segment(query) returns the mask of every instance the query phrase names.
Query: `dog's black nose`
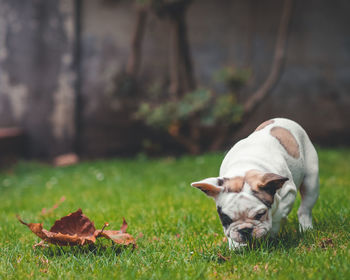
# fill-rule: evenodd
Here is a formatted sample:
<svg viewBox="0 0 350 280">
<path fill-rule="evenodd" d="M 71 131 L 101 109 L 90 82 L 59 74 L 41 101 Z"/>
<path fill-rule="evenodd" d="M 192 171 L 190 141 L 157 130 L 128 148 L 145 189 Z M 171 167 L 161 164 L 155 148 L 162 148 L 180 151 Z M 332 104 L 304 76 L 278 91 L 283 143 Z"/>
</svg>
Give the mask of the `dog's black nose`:
<svg viewBox="0 0 350 280">
<path fill-rule="evenodd" d="M 237 231 L 243 236 L 246 237 L 250 236 L 251 232 L 252 234 L 253 228 L 243 228 Z"/>
</svg>

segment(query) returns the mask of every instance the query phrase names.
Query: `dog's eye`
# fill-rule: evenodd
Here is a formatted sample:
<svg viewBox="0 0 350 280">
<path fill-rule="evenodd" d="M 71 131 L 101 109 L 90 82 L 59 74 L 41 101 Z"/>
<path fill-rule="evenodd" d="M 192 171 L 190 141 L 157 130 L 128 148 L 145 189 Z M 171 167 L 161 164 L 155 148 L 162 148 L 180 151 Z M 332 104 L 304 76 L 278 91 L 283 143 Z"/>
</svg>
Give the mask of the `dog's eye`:
<svg viewBox="0 0 350 280">
<path fill-rule="evenodd" d="M 233 221 L 230 217 L 225 214 L 221 214 L 223 215 L 219 218 L 221 218 L 221 221 L 224 227 L 226 227 L 230 225 Z"/>
<path fill-rule="evenodd" d="M 218 207 L 217 209 L 219 216 L 220 219 L 223 226 L 226 228 L 230 225 L 233 221 L 229 216 L 225 214 L 221 211 L 221 207 Z"/>
<path fill-rule="evenodd" d="M 265 215 L 266 211 L 263 212 L 258 214 L 254 217 L 255 220 L 259 220 Z"/>
</svg>

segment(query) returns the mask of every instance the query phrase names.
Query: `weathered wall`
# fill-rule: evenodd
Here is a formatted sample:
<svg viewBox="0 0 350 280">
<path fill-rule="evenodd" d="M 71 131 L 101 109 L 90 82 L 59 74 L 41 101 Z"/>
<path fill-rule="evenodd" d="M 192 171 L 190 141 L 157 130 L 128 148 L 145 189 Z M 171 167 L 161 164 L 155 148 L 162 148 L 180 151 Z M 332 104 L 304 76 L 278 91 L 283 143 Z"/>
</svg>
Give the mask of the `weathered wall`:
<svg viewBox="0 0 350 280">
<path fill-rule="evenodd" d="M 305 1 L 298 0 L 296 3 L 288 42 L 287 57 L 282 77 L 272 93 L 237 136 L 241 137 L 246 135 L 262 120 L 276 116 L 289 117 L 299 122 L 305 127 L 316 142 L 327 144 L 350 144 L 350 96 L 350 48 L 349 33 L 350 19 L 347 15 L 350 11 L 350 1 Z M 193 3 L 188 14 L 189 34 L 196 77 L 200 85 L 211 86 L 213 73 L 224 66 L 229 65 L 252 68 L 254 74 L 249 88 L 246 92 L 246 97 L 264 82 L 270 70 L 283 1 L 272 0 L 260 1 L 201 0 Z M 114 106 L 118 113 L 118 106 L 108 94 L 109 88 L 113 86 L 113 77 L 125 67 L 132 30 L 135 19 L 135 11 L 131 5 L 125 2 L 115 4 L 111 1 L 105 3 L 91 0 L 84 2 L 83 13 L 84 22 L 83 41 L 84 51 L 83 60 L 85 81 L 83 93 L 87 97 L 85 110 L 86 116 L 91 116 L 96 127 L 86 130 L 87 136 L 92 134 L 102 125 L 99 135 L 100 139 L 107 135 L 106 141 L 116 148 L 119 137 L 128 139 L 135 131 L 124 129 L 117 131 L 115 124 L 124 116 L 117 113 L 107 113 L 106 109 Z M 168 79 L 168 24 L 151 15 L 148 20 L 143 49 L 143 58 L 140 76 L 157 81 Z M 90 150 L 100 141 L 87 141 Z M 107 127 L 109 132 L 101 131 Z"/>
<path fill-rule="evenodd" d="M 282 77 L 270 96 L 258 110 L 239 136 L 245 135 L 262 119 L 277 116 L 283 116 L 291 118 L 301 123 L 317 143 L 325 145 L 349 145 L 350 141 L 350 44 L 350 32 L 350 20 L 348 16 L 350 9 L 350 1 L 296 1 L 296 5 L 290 33 L 286 63 Z M 268 71 L 268 63 L 255 70 L 263 73 Z M 255 54 L 258 55 L 258 49 Z"/>
<path fill-rule="evenodd" d="M 32 155 L 48 155 L 68 151 L 73 148 L 74 130 L 74 86 L 73 57 L 74 39 L 73 24 L 74 16 L 73 1 L 39 1 L 0 0 L 0 125 L 21 125 L 29 132 Z M 350 2 L 343 0 L 330 1 L 322 0 L 301 1 L 297 0 L 288 42 L 287 57 L 283 75 L 271 95 L 258 110 L 238 135 L 245 135 L 264 119 L 276 116 L 290 117 L 300 122 L 310 133 L 312 139 L 319 143 L 332 144 L 350 144 L 350 34 Z M 83 154 L 92 155 L 122 154 L 136 152 L 140 147 L 140 137 L 145 132 L 139 124 L 130 124 L 128 112 L 112 94 L 115 76 L 125 68 L 136 14 L 131 1 L 108 1 L 84 0 L 81 7 L 80 76 L 81 111 L 80 120 L 80 149 Z M 267 76 L 270 68 L 283 1 L 275 0 L 256 1 L 252 0 L 196 0 L 190 8 L 188 15 L 189 36 L 193 57 L 195 75 L 200 85 L 212 85 L 212 76 L 215 71 L 227 65 L 251 68 L 254 74 L 247 95 L 259 86 Z M 168 78 L 168 25 L 152 14 L 148 19 L 143 47 L 143 58 L 140 74 L 141 80 L 162 82 Z"/>
<path fill-rule="evenodd" d="M 71 149 L 74 130 L 74 83 L 75 75 L 73 71 L 74 22 L 74 1 L 64 0 L 60 1 L 50 0 L 40 1 L 0 0 L 0 126 L 22 126 L 26 132 L 29 146 L 30 155 L 42 157 L 49 156 L 59 152 Z"/>
<path fill-rule="evenodd" d="M 133 26 L 134 14 L 130 1 L 97 1 L 89 0 L 82 3 L 82 11 L 81 50 L 81 95 L 82 99 L 81 118 L 81 153 L 93 156 L 103 156 L 113 154 L 122 154 L 126 155 L 132 153 L 139 149 L 140 145 L 139 127 L 130 121 L 130 116 L 121 105 L 117 98 L 113 98 L 114 81 L 117 74 L 123 70 L 128 56 L 131 34 Z"/>
</svg>

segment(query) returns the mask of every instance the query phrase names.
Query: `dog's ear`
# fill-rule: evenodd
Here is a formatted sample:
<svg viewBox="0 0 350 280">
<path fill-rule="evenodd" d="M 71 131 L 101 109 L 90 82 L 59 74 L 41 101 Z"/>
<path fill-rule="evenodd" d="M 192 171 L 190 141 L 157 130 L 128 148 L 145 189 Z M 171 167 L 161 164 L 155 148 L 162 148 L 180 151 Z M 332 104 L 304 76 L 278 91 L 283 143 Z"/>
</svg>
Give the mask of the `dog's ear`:
<svg viewBox="0 0 350 280">
<path fill-rule="evenodd" d="M 191 183 L 191 186 L 199 189 L 209 196 L 215 199 L 217 196 L 224 188 L 222 187 L 223 183 L 223 179 L 218 177 L 209 177 L 211 178 L 207 178 L 200 181 Z"/>
<path fill-rule="evenodd" d="M 288 179 L 288 178 L 272 173 L 267 173 L 265 174 L 264 174 L 261 181 L 261 185 L 258 186 L 258 188 L 268 193 L 273 196 L 274 194 L 275 196 L 276 191 L 281 188 Z"/>
<path fill-rule="evenodd" d="M 251 187 L 254 195 L 261 200 L 268 206 L 270 207 L 274 200 L 274 196 L 277 190 L 281 188 L 288 179 L 289 178 L 285 177 L 272 173 L 264 173 L 256 170 L 252 170 L 246 173 L 246 180 Z"/>
</svg>

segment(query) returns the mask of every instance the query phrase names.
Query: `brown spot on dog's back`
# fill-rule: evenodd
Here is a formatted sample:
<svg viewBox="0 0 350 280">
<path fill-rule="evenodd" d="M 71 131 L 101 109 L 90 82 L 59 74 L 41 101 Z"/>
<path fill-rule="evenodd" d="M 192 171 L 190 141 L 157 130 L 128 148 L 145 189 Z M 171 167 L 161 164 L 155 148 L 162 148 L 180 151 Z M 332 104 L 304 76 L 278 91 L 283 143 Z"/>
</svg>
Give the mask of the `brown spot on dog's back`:
<svg viewBox="0 0 350 280">
<path fill-rule="evenodd" d="M 237 192 L 237 193 L 241 191 L 243 187 L 244 183 L 244 178 L 239 176 L 231 178 L 225 178 L 224 181 L 224 188 L 229 192 Z"/>
<path fill-rule="evenodd" d="M 255 130 L 256 131 L 262 130 L 263 129 L 267 126 L 274 123 L 274 120 L 272 119 L 267 121 L 266 121 L 260 124 Z"/>
<path fill-rule="evenodd" d="M 280 127 L 276 126 L 271 129 L 270 134 L 277 139 L 280 143 L 285 149 L 289 155 L 295 158 L 299 158 L 300 156 L 299 146 L 295 138 L 290 131 L 282 127 Z"/>
</svg>

